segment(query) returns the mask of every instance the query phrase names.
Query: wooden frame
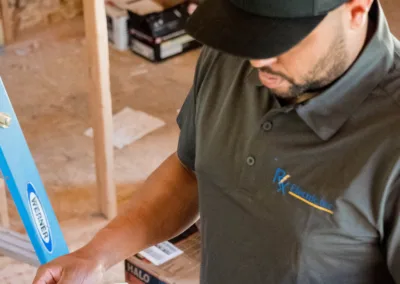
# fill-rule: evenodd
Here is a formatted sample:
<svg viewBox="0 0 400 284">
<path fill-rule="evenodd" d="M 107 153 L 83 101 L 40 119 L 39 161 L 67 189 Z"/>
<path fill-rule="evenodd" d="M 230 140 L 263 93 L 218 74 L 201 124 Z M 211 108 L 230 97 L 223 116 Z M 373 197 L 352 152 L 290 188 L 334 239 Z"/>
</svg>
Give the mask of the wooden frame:
<svg viewBox="0 0 400 284">
<path fill-rule="evenodd" d="M 0 1 L 2 12 L 3 26 L 5 39 L 5 43 L 8 44 L 12 43 L 14 40 L 14 36 L 12 19 L 12 15 L 8 5 L 8 0 L 0 0 Z"/>
<path fill-rule="evenodd" d="M 97 183 L 98 187 L 98 203 L 99 211 L 108 219 L 115 217 L 117 213 L 117 202 L 115 186 L 113 178 L 113 146 L 112 109 L 109 73 L 109 66 L 108 39 L 105 12 L 105 5 L 103 0 L 83 0 L 84 6 L 85 27 L 89 60 L 89 78 L 88 82 L 89 92 L 89 103 L 94 133 L 94 139 Z M 4 180 L 0 179 L 0 222 L 0 252 L 6 255 L 31 265 L 38 266 L 39 262 L 32 245 L 27 237 L 8 229 L 9 223 L 7 207 L 6 189 Z M 7 45 L 14 40 L 11 14 L 8 8 L 8 0 L 0 0 L 2 7 L 6 40 Z"/>
<path fill-rule="evenodd" d="M 0 226 L 4 228 L 8 228 L 10 224 L 9 221 L 8 209 L 7 198 L 7 190 L 6 185 L 4 179 L 3 180 L 0 176 Z"/>
<path fill-rule="evenodd" d="M 83 0 L 84 8 L 85 28 L 87 41 L 89 78 L 88 82 L 89 94 L 88 98 L 92 124 L 94 132 L 94 142 L 95 152 L 96 172 L 98 191 L 98 209 L 107 219 L 111 219 L 117 215 L 117 201 L 113 176 L 114 163 L 113 160 L 113 147 L 112 138 L 113 134 L 112 119 L 112 109 L 109 73 L 109 61 L 108 40 L 104 1 L 88 0 Z M 6 44 L 11 44 L 14 40 L 12 17 L 8 4 L 8 0 L 0 0 L 3 13 L 3 22 Z"/>
<path fill-rule="evenodd" d="M 85 27 L 89 60 L 89 105 L 91 113 L 95 144 L 96 167 L 97 183 L 99 192 L 98 197 L 99 210 L 106 218 L 110 219 L 116 216 L 117 212 L 117 205 L 116 192 L 113 177 L 114 162 L 113 159 L 113 137 L 112 114 L 112 104 L 110 86 L 109 61 L 108 39 L 106 19 L 105 5 L 104 1 L 92 0 L 83 0 L 84 4 L 84 9 Z"/>
</svg>

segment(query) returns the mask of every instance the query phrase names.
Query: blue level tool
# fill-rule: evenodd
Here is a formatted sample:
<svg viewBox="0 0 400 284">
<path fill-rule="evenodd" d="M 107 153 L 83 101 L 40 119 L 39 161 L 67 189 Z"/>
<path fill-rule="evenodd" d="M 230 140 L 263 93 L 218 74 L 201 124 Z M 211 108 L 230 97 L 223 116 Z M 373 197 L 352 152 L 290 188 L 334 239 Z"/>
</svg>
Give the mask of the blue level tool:
<svg viewBox="0 0 400 284">
<path fill-rule="evenodd" d="M 68 253 L 68 248 L 44 187 L 22 131 L 2 81 L 0 77 L 0 168 L 26 230 L 41 264 L 44 264 L 58 257 Z"/>
</svg>

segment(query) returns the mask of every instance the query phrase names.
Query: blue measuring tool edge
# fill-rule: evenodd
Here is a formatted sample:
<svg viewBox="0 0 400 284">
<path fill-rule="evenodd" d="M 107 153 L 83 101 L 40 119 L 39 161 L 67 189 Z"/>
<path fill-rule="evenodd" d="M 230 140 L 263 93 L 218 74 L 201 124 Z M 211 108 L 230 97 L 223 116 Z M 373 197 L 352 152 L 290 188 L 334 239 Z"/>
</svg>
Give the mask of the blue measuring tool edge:
<svg viewBox="0 0 400 284">
<path fill-rule="evenodd" d="M 44 264 L 58 257 L 68 253 L 68 248 L 56 217 L 35 164 L 10 100 L 6 92 L 3 82 L 0 77 L 0 113 L 4 113 L 11 117 L 11 122 L 9 128 L 0 128 L 0 168 L 2 172 L 8 188 L 17 208 L 26 230 L 41 264 Z"/>
</svg>

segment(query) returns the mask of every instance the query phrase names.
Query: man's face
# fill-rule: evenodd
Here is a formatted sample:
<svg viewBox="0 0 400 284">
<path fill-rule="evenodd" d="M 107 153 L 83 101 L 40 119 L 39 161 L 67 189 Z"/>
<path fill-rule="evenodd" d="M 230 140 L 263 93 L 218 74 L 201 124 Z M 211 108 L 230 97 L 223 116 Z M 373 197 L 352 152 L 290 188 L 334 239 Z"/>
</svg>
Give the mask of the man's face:
<svg viewBox="0 0 400 284">
<path fill-rule="evenodd" d="M 259 69 L 259 77 L 264 86 L 268 88 L 274 94 L 282 98 L 294 98 L 306 92 L 316 91 L 328 85 L 345 72 L 349 65 L 348 47 L 348 43 L 346 35 L 346 28 L 343 19 L 341 8 L 336 11 L 331 12 L 320 24 L 316 29 L 301 42 L 289 51 L 277 57 L 263 60 L 251 60 L 250 62 L 254 67 Z"/>
</svg>

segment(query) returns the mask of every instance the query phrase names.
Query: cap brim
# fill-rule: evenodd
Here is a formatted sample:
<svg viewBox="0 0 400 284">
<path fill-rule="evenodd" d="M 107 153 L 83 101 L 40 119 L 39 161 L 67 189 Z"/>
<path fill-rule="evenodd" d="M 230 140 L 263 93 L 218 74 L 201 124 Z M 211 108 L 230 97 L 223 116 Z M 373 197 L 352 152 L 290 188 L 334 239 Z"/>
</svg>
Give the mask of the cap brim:
<svg viewBox="0 0 400 284">
<path fill-rule="evenodd" d="M 298 18 L 274 18 L 255 15 L 244 11 L 236 7 L 228 0 L 207 0 L 201 4 L 187 22 L 186 29 L 188 33 L 198 41 L 213 48 L 236 56 L 253 59 L 264 59 L 274 57 L 289 50 L 301 41 L 316 28 L 326 15 Z"/>
</svg>

